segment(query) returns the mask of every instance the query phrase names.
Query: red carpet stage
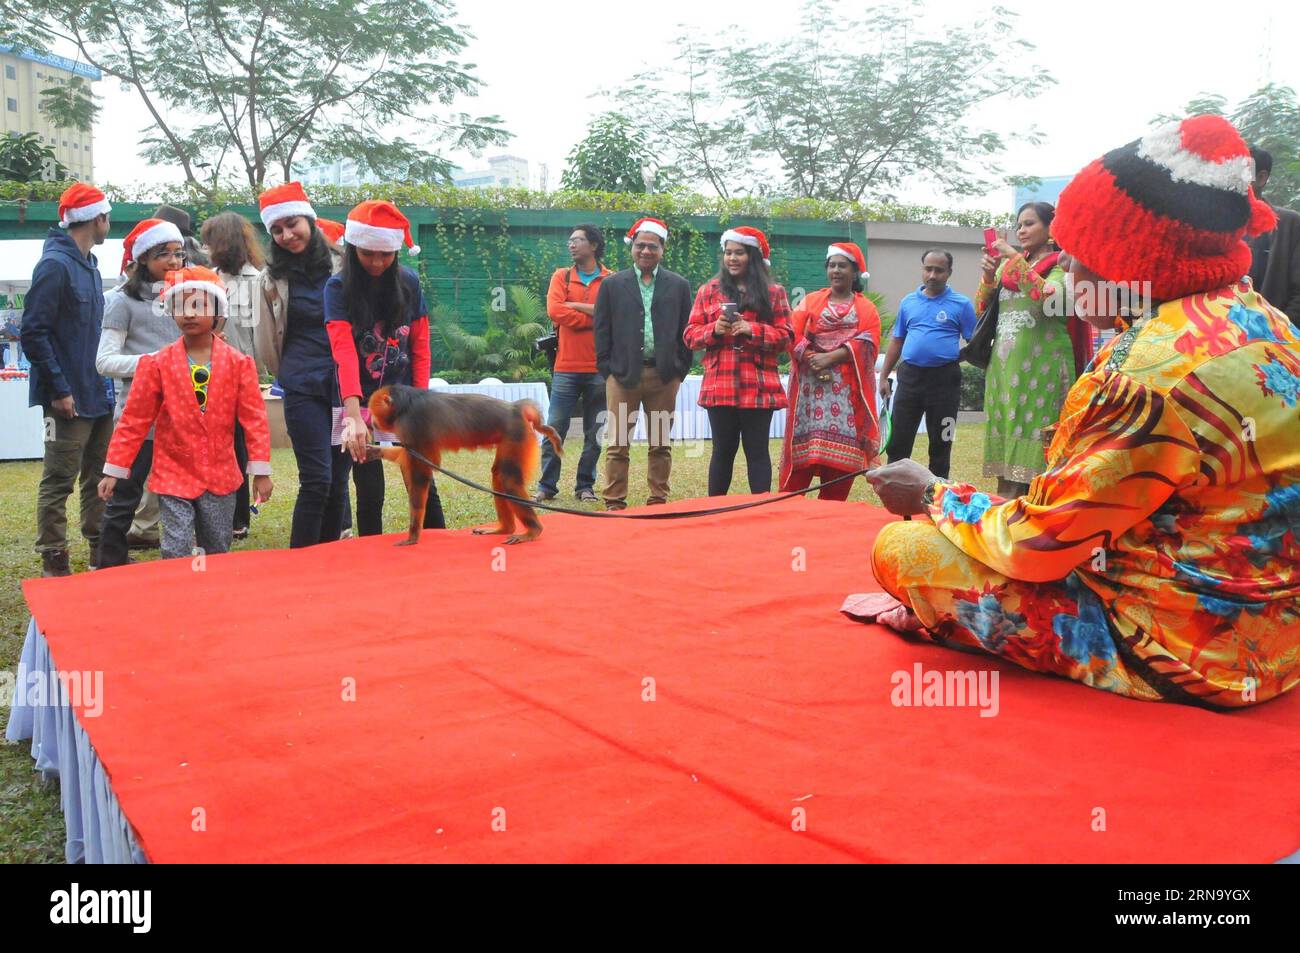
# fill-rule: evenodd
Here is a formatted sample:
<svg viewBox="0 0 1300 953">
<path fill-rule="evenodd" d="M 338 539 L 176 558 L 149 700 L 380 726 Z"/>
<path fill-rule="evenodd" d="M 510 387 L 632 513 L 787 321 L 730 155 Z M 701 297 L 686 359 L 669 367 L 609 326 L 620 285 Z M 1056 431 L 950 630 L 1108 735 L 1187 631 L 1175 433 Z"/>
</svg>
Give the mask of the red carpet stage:
<svg viewBox="0 0 1300 953">
<path fill-rule="evenodd" d="M 1300 693 L 1237 715 L 1134 702 L 972 655 L 912 643 L 838 614 L 845 594 L 873 589 L 868 556 L 886 514 L 860 505 L 797 500 L 735 514 L 660 523 L 550 516 L 541 541 L 492 553 L 500 538 L 431 532 L 417 548 L 393 548 L 395 537 L 346 541 L 305 551 L 246 552 L 209 559 L 203 573 L 181 559 L 25 584 L 28 600 L 59 669 L 104 671 L 104 713 L 81 721 L 152 861 L 1276 861 L 1300 847 Z M 923 669 L 1000 671 L 997 717 L 981 717 L 978 708 L 895 707 L 893 673 Z"/>
</svg>

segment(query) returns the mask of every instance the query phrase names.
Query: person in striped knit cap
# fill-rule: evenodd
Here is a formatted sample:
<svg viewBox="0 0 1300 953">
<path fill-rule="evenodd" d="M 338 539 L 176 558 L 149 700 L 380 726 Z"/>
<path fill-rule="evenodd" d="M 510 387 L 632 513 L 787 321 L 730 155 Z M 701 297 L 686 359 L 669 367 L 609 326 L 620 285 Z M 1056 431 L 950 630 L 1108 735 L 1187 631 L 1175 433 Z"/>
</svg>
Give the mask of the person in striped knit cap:
<svg viewBox="0 0 1300 953">
<path fill-rule="evenodd" d="M 1286 315 L 1260 296 L 1246 276 L 1252 260 L 1245 238 L 1272 229 L 1275 215 L 1252 191 L 1253 161 L 1236 128 L 1219 116 L 1200 116 L 1165 125 L 1093 162 L 1074 178 L 1060 197 L 1053 235 L 1070 258 L 1075 312 L 1099 329 L 1115 326 L 1121 301 L 1149 298 L 1149 306 L 1129 312 L 1130 324 L 1102 350 L 1065 397 L 1045 467 L 1022 497 L 999 501 L 967 484 L 941 481 L 910 460 L 888 465 L 869 476 L 890 511 L 924 518 L 887 526 L 873 546 L 875 580 L 890 594 L 851 598 L 844 611 L 951 644 L 997 654 L 1031 670 L 1052 673 L 1133 698 L 1191 703 L 1218 709 L 1246 707 L 1281 695 L 1300 683 L 1300 340 Z"/>
</svg>

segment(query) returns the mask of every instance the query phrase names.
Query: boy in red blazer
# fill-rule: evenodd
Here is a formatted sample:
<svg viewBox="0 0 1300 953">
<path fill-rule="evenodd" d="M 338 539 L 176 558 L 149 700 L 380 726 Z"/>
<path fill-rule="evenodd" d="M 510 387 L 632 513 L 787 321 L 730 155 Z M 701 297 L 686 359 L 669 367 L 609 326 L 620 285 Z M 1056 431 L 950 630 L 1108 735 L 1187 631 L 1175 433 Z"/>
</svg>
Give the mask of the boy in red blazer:
<svg viewBox="0 0 1300 953">
<path fill-rule="evenodd" d="M 255 503 L 259 504 L 271 498 L 269 427 L 254 361 L 225 343 L 216 333 L 228 307 L 225 289 L 217 273 L 205 268 L 192 267 L 167 273 L 159 300 L 171 313 L 183 336 L 174 343 L 140 360 L 126 405 L 112 437 L 98 495 L 108 500 L 118 479 L 129 476 L 130 466 L 151 427 L 156 428 L 153 467 L 146 486 L 159 496 L 162 523 L 161 556 L 166 558 L 191 556 L 195 543 L 202 553 L 224 553 L 231 545 L 235 496 L 243 481 L 235 456 L 234 437 L 236 419 L 246 432 Z"/>
</svg>

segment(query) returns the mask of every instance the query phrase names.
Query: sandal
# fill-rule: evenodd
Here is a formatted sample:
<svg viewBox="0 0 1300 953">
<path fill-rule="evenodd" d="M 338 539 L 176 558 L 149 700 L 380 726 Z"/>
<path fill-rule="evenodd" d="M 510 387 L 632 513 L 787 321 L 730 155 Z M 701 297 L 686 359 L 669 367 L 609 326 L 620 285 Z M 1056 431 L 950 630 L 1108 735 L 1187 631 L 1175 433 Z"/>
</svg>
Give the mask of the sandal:
<svg viewBox="0 0 1300 953">
<path fill-rule="evenodd" d="M 577 492 L 576 496 L 579 501 L 585 503 L 594 503 L 599 502 L 599 497 L 595 494 L 593 490 L 588 488 Z"/>
</svg>

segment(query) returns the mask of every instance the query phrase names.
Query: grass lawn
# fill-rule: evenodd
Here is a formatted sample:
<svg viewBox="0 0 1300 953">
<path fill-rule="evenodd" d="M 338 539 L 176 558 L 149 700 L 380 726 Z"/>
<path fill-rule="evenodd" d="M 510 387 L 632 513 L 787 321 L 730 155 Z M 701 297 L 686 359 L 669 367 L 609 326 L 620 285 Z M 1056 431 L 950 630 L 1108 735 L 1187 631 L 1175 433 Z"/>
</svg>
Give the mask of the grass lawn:
<svg viewBox="0 0 1300 953">
<path fill-rule="evenodd" d="M 21 580 L 40 573 L 40 562 L 32 547 L 35 534 L 35 497 L 41 471 L 40 461 L 0 462 L 0 614 L 0 668 L 15 670 L 29 619 L 21 589 Z M 34 773 L 28 743 L 0 744 L 0 862 L 63 862 L 64 829 L 57 783 L 47 785 Z M 297 474 L 292 451 L 278 450 L 272 452 L 276 495 L 254 518 L 250 538 L 233 548 L 273 548 L 287 545 Z M 460 528 L 492 522 L 495 518 L 491 498 L 449 479 L 440 478 L 439 489 L 449 527 Z M 709 444 L 681 445 L 674 450 L 672 485 L 674 499 L 706 495 Z M 955 479 L 966 479 L 986 490 L 994 490 L 996 481 L 982 477 L 983 424 L 959 424 L 951 471 Z M 405 491 L 397 468 L 388 466 L 385 532 L 406 532 Z M 490 483 L 490 451 L 450 454 L 443 463 L 450 469 L 482 484 Z M 629 505 L 645 503 L 645 445 L 632 448 Z M 558 505 L 580 507 L 571 492 L 578 442 L 570 440 Z M 71 542 L 73 571 L 86 570 L 87 548 L 79 536 Z M 878 501 L 863 479 L 856 481 L 850 500 L 878 505 Z M 747 493 L 742 451 L 738 457 L 732 493 Z M 914 458 L 926 464 L 928 438 L 920 436 Z M 780 441 L 770 443 L 775 470 L 780 453 Z M 8 708 L 0 705 L 0 737 L 8 718 Z M 70 523 L 75 527 L 76 493 L 70 499 Z M 139 559 L 156 559 L 156 551 L 134 555 Z"/>
</svg>

